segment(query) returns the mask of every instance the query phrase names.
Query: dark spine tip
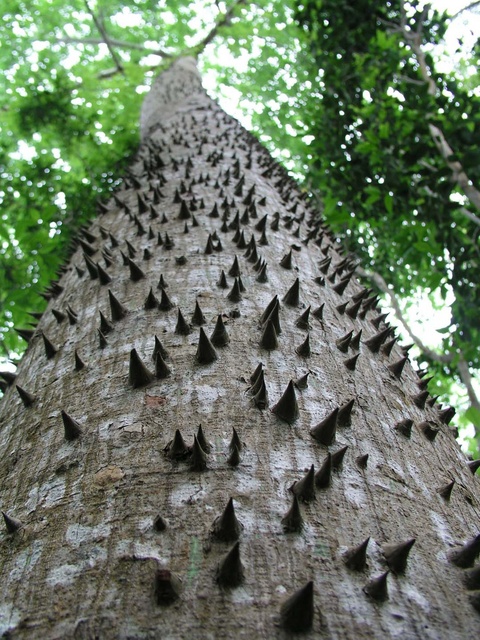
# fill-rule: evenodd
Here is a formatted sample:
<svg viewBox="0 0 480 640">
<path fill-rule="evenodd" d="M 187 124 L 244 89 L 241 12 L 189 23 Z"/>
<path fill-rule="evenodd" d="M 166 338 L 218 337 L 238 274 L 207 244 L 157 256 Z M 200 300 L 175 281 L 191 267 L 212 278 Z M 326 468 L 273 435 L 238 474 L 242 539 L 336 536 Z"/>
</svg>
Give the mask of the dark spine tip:
<svg viewBox="0 0 480 640">
<path fill-rule="evenodd" d="M 339 350 L 344 353 L 347 353 L 353 334 L 353 330 L 348 333 L 340 338 L 341 339 L 336 340 L 336 345 Z"/>
<path fill-rule="evenodd" d="M 456 412 L 454 408 L 452 407 L 448 407 L 444 409 L 439 411 L 438 414 L 440 419 L 444 424 L 449 425 Z"/>
<path fill-rule="evenodd" d="M 98 275 L 98 277 L 101 285 L 105 285 L 109 284 L 112 280 L 111 276 L 108 274 L 106 270 L 102 268 L 102 266 L 98 263 L 96 264 Z"/>
<path fill-rule="evenodd" d="M 351 424 L 351 415 L 353 408 L 355 400 L 351 399 L 350 401 L 340 407 L 338 412 L 337 421 L 337 425 L 341 427 L 349 427 Z"/>
<path fill-rule="evenodd" d="M 429 396 L 429 394 L 428 390 L 424 390 L 412 396 L 413 401 L 416 406 L 421 409 L 424 409 L 425 407 L 426 402 Z"/>
<path fill-rule="evenodd" d="M 141 279 L 145 278 L 145 274 L 141 268 L 130 258 L 129 257 L 128 262 L 128 263 L 130 271 L 130 279 L 135 282 L 140 280 Z"/>
<path fill-rule="evenodd" d="M 344 292 L 349 282 L 350 282 L 351 276 L 347 276 L 338 282 L 336 285 L 332 286 L 332 288 L 338 295 L 342 295 Z"/>
<path fill-rule="evenodd" d="M 310 581 L 303 587 L 297 591 L 282 604 L 280 611 L 280 622 L 282 627 L 289 631 L 296 632 L 305 632 L 312 628 L 314 613 L 314 600 L 313 581 Z"/>
<path fill-rule="evenodd" d="M 36 397 L 32 394 L 28 392 L 24 389 L 18 385 L 16 385 L 16 389 L 25 407 L 27 408 L 31 407 L 34 403 L 36 399 Z"/>
<path fill-rule="evenodd" d="M 196 360 L 201 364 L 209 364 L 214 361 L 218 357 L 215 349 L 208 337 L 205 333 L 202 327 L 200 327 L 199 334 L 199 340 L 196 355 Z"/>
<path fill-rule="evenodd" d="M 242 299 L 241 290 L 240 285 L 239 278 L 235 278 L 234 283 L 231 290 L 230 291 L 227 295 L 227 298 L 232 302 L 240 302 Z"/>
<path fill-rule="evenodd" d="M 358 333 L 355 335 L 353 335 L 349 346 L 353 349 L 359 349 L 360 347 L 360 341 L 362 334 L 363 330 L 361 328 Z"/>
<path fill-rule="evenodd" d="M 200 424 L 197 431 L 197 440 L 200 446 L 205 453 L 209 453 L 211 449 L 211 448 L 205 437 L 203 429 L 201 424 Z"/>
<path fill-rule="evenodd" d="M 217 281 L 217 286 L 224 289 L 228 288 L 228 284 L 226 278 L 226 276 L 224 270 L 222 270 L 220 276 L 218 283 Z"/>
<path fill-rule="evenodd" d="M 305 476 L 300 480 L 294 483 L 290 488 L 293 493 L 300 499 L 304 502 L 309 502 L 315 499 L 315 474 L 314 465 L 312 464 L 309 470 Z"/>
<path fill-rule="evenodd" d="M 239 437 L 237 432 L 233 426 L 232 429 L 232 437 L 230 441 L 229 448 L 230 452 L 231 451 L 235 448 L 240 452 L 242 449 L 242 444 Z"/>
<path fill-rule="evenodd" d="M 329 452 L 325 459 L 320 468 L 315 475 L 315 483 L 316 487 L 321 488 L 325 488 L 329 487 L 331 483 L 332 465 L 332 456 Z"/>
<path fill-rule="evenodd" d="M 314 317 L 321 321 L 322 320 L 323 320 L 324 311 L 325 303 L 322 303 L 320 306 L 315 309 L 312 313 Z"/>
<path fill-rule="evenodd" d="M 480 552 L 480 533 L 478 535 L 466 543 L 461 547 L 452 551 L 449 555 L 449 561 L 461 568 L 467 568 L 472 567 L 476 558 Z"/>
<path fill-rule="evenodd" d="M 215 521 L 212 530 L 212 535 L 218 539 L 218 540 L 226 542 L 235 541 L 239 538 L 242 528 L 242 526 L 239 522 L 236 517 L 232 498 L 230 498 L 224 511 Z"/>
<path fill-rule="evenodd" d="M 158 379 L 165 379 L 171 375 L 171 371 L 165 362 L 160 351 L 157 351 L 155 358 L 155 377 Z"/>
<path fill-rule="evenodd" d="M 310 340 L 310 336 L 308 333 L 303 343 L 300 344 L 296 349 L 296 353 L 302 357 L 308 357 L 311 355 Z"/>
<path fill-rule="evenodd" d="M 266 323 L 260 340 L 260 346 L 267 350 L 275 350 L 278 346 L 277 333 L 275 329 L 274 322 L 269 318 Z"/>
<path fill-rule="evenodd" d="M 295 386 L 300 390 L 304 390 L 309 387 L 308 386 L 308 377 L 310 374 L 310 372 L 307 372 L 307 373 L 300 377 L 294 381 Z"/>
<path fill-rule="evenodd" d="M 278 300 L 277 300 L 269 315 L 262 324 L 264 324 L 271 320 L 274 326 L 277 336 L 281 334 L 282 331 L 280 323 L 280 314 L 279 316 L 280 306 Z"/>
<path fill-rule="evenodd" d="M 473 474 L 477 473 L 476 472 L 480 467 L 480 459 L 475 460 L 469 461 L 468 460 L 467 465 L 472 473 Z"/>
<path fill-rule="evenodd" d="M 335 408 L 330 414 L 314 427 L 310 431 L 311 436 L 323 445 L 328 446 L 332 444 L 335 440 L 339 408 Z"/>
<path fill-rule="evenodd" d="M 178 309 L 177 319 L 177 323 L 175 329 L 175 333 L 179 335 L 183 335 L 185 336 L 190 334 L 191 330 L 190 325 L 186 321 L 180 309 Z"/>
<path fill-rule="evenodd" d="M 217 347 L 223 347 L 227 345 L 230 340 L 221 314 L 219 314 L 217 318 L 216 325 L 212 334 L 210 337 L 210 340 L 213 345 Z"/>
<path fill-rule="evenodd" d="M 228 464 L 233 467 L 237 466 L 239 465 L 241 460 L 239 448 L 236 445 L 230 446 L 230 451 L 229 455 L 227 459 L 227 464 Z"/>
<path fill-rule="evenodd" d="M 299 306 L 300 302 L 299 294 L 300 292 L 300 285 L 298 277 L 291 287 L 284 296 L 283 301 L 289 306 Z"/>
<path fill-rule="evenodd" d="M 340 449 L 332 454 L 332 463 L 333 469 L 337 471 L 341 466 L 343 462 L 346 452 L 348 449 L 348 445 L 346 445 Z"/>
<path fill-rule="evenodd" d="M 110 290 L 108 291 L 109 297 L 109 301 L 111 317 L 114 322 L 123 319 L 127 314 L 127 310 L 118 300 Z"/>
<path fill-rule="evenodd" d="M 80 356 L 77 351 L 76 349 L 74 353 L 75 369 L 76 371 L 80 371 L 82 369 L 86 366 L 84 362 Z"/>
<path fill-rule="evenodd" d="M 112 331 L 113 331 L 114 327 L 112 323 L 106 318 L 102 312 L 99 312 L 100 318 L 100 331 L 105 335 Z"/>
<path fill-rule="evenodd" d="M 263 364 L 264 363 L 260 362 L 253 373 L 250 377 L 250 382 L 253 386 L 263 372 Z"/>
<path fill-rule="evenodd" d="M 480 566 L 478 566 L 464 573 L 464 584 L 468 590 L 480 590 Z M 480 611 L 480 607 L 478 610 Z"/>
<path fill-rule="evenodd" d="M 2 513 L 7 533 L 12 534 L 20 530 L 24 525 L 18 520 L 10 516 L 6 513 L 2 511 Z"/>
<path fill-rule="evenodd" d="M 173 460 L 180 460 L 186 457 L 190 453 L 190 449 L 186 444 L 182 436 L 181 432 L 177 429 L 174 436 L 173 440 L 166 446 L 164 450 L 167 456 L 168 457 Z"/>
<path fill-rule="evenodd" d="M 409 553 L 415 542 L 415 538 L 413 538 L 399 544 L 392 544 L 384 545 L 382 549 L 383 554 L 390 569 L 397 573 L 403 573 L 406 569 Z"/>
<path fill-rule="evenodd" d="M 358 359 L 360 354 L 357 354 L 351 358 L 347 359 L 346 358 L 343 362 L 347 369 L 352 370 L 350 371 L 355 371 Z"/>
<path fill-rule="evenodd" d="M 350 549 L 345 553 L 344 558 L 346 566 L 350 569 L 357 571 L 363 571 L 366 567 L 367 548 L 370 538 L 370 536 L 359 545 L 355 547 Z"/>
<path fill-rule="evenodd" d="M 221 561 L 218 566 L 216 574 L 216 580 L 220 586 L 228 588 L 233 588 L 241 584 L 244 579 L 244 575 L 243 568 L 240 557 L 240 544 L 238 540 L 232 548 Z"/>
<path fill-rule="evenodd" d="M 289 270 L 292 269 L 292 250 L 290 250 L 281 260 L 279 264 L 282 267 Z"/>
<path fill-rule="evenodd" d="M 202 448 L 196 436 L 194 436 L 194 442 L 191 455 L 190 462 L 190 469 L 193 471 L 204 471 L 207 467 L 207 454 Z"/>
<path fill-rule="evenodd" d="M 438 434 L 440 430 L 433 422 L 428 421 L 424 421 L 418 424 L 418 428 L 429 441 L 433 442 Z"/>
<path fill-rule="evenodd" d="M 307 330 L 310 328 L 309 319 L 311 307 L 310 305 L 299 317 L 295 322 L 296 326 L 302 329 Z"/>
<path fill-rule="evenodd" d="M 157 532 L 162 532 L 166 530 L 167 529 L 167 525 L 166 521 L 161 515 L 157 515 L 154 520 L 153 523 L 153 529 Z"/>
<path fill-rule="evenodd" d="M 293 380 L 290 380 L 285 391 L 280 399 L 272 409 L 272 412 L 280 419 L 290 424 L 294 422 L 299 417 L 299 411 L 295 391 Z"/>
<path fill-rule="evenodd" d="M 156 572 L 154 590 L 155 596 L 155 600 L 158 605 L 169 605 L 179 599 L 181 591 L 181 580 L 174 574 L 166 569 L 160 569 Z"/>
<path fill-rule="evenodd" d="M 158 306 L 160 310 L 164 311 L 168 311 L 172 309 L 174 306 L 168 295 L 165 290 L 162 287 L 161 292 L 161 297 L 160 302 Z"/>
<path fill-rule="evenodd" d="M 404 419 L 395 424 L 394 428 L 404 436 L 410 439 L 413 423 L 414 422 L 410 419 Z"/>
<path fill-rule="evenodd" d="M 130 351 L 129 376 L 129 383 L 134 388 L 138 388 L 148 384 L 154 380 L 154 376 L 147 368 L 140 358 L 135 348 Z"/>
<path fill-rule="evenodd" d="M 358 466 L 362 469 L 366 469 L 367 467 L 368 462 L 369 454 L 364 454 L 359 456 L 358 455 L 355 460 Z"/>
<path fill-rule="evenodd" d="M 283 528 L 286 533 L 300 532 L 303 527 L 303 519 L 301 513 L 300 506 L 297 495 L 294 494 L 292 504 L 290 508 L 281 521 Z"/>
<path fill-rule="evenodd" d="M 28 343 L 29 343 L 34 334 L 34 330 L 21 329 L 17 329 L 15 328 L 16 333 L 21 337 Z M 62 314 L 64 317 L 65 318 L 65 314 Z M 52 310 L 52 314 L 53 312 L 55 310 Z"/>
<path fill-rule="evenodd" d="M 387 579 L 389 571 L 387 571 L 379 576 L 371 579 L 363 589 L 365 593 L 373 599 L 380 602 L 388 600 L 388 592 Z"/>
<path fill-rule="evenodd" d="M 201 326 L 206 323 L 206 319 L 202 311 L 198 302 L 198 300 L 196 300 L 195 305 L 195 309 L 191 319 L 192 324 L 199 326 Z"/>
<path fill-rule="evenodd" d="M 401 358 L 397 361 L 388 366 L 388 368 L 395 377 L 399 379 L 400 378 L 408 358 L 407 356 Z"/>
<path fill-rule="evenodd" d="M 58 350 L 53 344 L 45 335 L 46 334 L 42 334 L 42 336 L 44 344 L 45 354 L 47 358 L 47 359 L 51 359 L 54 357 Z"/>
<path fill-rule="evenodd" d="M 448 502 L 450 499 L 453 488 L 455 484 L 454 480 L 451 481 L 451 482 L 445 485 L 438 490 L 439 495 L 443 498 Z"/>
<path fill-rule="evenodd" d="M 237 256 L 235 256 L 234 259 L 232 266 L 228 272 L 228 274 L 232 277 L 239 277 L 241 274 L 240 268 Z"/>
<path fill-rule="evenodd" d="M 156 297 L 153 292 L 153 288 L 151 287 L 149 292 L 145 300 L 144 305 L 145 310 L 149 310 L 157 308 L 157 307 L 159 303 Z"/>
<path fill-rule="evenodd" d="M 78 439 L 82 434 L 82 430 L 78 422 L 74 419 L 62 409 L 61 414 L 62 418 L 64 427 L 64 436 L 67 441 L 72 441 Z"/>
<path fill-rule="evenodd" d="M 66 318 L 66 314 L 56 309 L 52 309 L 51 311 L 55 318 L 59 324 L 65 320 Z M 17 332 L 21 335 L 19 332 L 21 330 L 17 330 Z"/>
<path fill-rule="evenodd" d="M 380 348 L 387 338 L 391 331 L 391 328 L 386 328 L 364 342 L 364 344 L 368 347 L 371 352 L 376 353 L 378 352 Z"/>
<path fill-rule="evenodd" d="M 278 297 L 276 294 L 269 303 L 262 314 L 261 318 L 260 319 L 261 324 L 264 324 L 271 314 L 274 309 L 278 303 Z"/>
</svg>

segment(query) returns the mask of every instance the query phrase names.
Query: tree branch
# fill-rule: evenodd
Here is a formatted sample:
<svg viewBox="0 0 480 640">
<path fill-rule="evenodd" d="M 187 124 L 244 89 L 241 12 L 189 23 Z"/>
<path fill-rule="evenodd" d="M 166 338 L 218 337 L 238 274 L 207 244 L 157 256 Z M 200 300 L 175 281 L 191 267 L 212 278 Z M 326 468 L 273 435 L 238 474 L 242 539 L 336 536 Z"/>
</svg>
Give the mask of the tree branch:
<svg viewBox="0 0 480 640">
<path fill-rule="evenodd" d="M 117 72 L 124 73 L 124 69 L 121 61 L 114 49 L 102 22 L 95 14 L 89 5 L 88 0 L 84 0 L 85 5 L 87 10 L 91 15 L 95 25 L 100 33 L 111 55 L 116 67 Z M 109 73 L 110 76 L 114 74 Z"/>
<path fill-rule="evenodd" d="M 247 4 L 248 0 L 236 0 L 229 8 L 220 18 L 205 38 L 204 38 L 196 45 L 192 49 L 196 51 L 197 55 L 203 51 L 208 44 L 210 44 L 217 35 L 219 30 L 222 26 L 229 25 L 233 16 L 236 7 L 242 4 Z"/>
<path fill-rule="evenodd" d="M 475 392 L 473 385 L 473 379 L 470 373 L 469 368 L 467 363 L 463 357 L 461 357 L 458 363 L 458 368 L 459 374 L 467 390 L 467 391 L 472 408 L 473 407 L 480 412 L 480 401 Z M 477 435 L 480 435 L 480 424 L 475 424 Z"/>
<path fill-rule="evenodd" d="M 401 309 L 399 302 L 394 292 L 387 284 L 383 277 L 378 272 L 367 272 L 361 267 L 357 267 L 357 273 L 361 276 L 366 278 L 373 282 L 380 290 L 388 295 L 396 316 L 410 338 L 426 356 L 432 360 L 443 364 L 447 364 L 452 362 L 454 358 L 453 354 L 440 354 L 425 345 L 421 339 L 414 333 L 408 324 Z"/>
<path fill-rule="evenodd" d="M 432 139 L 440 154 L 451 171 L 453 180 L 462 191 L 477 210 L 480 211 L 480 191 L 476 189 L 466 173 L 463 166 L 458 160 L 451 160 L 455 153 L 449 144 L 442 130 L 436 125 L 429 123 L 428 126 Z M 425 9 L 420 19 L 417 30 L 413 32 L 408 29 L 405 22 L 402 21 L 403 36 L 415 54 L 419 67 L 421 76 L 428 87 L 428 92 L 431 96 L 435 96 L 438 90 L 437 86 L 431 75 L 430 71 L 427 64 L 425 54 L 421 46 L 422 40 L 422 27 L 426 16 Z M 402 1 L 401 6 L 402 16 L 406 13 Z M 479 225 L 479 220 L 475 215 L 475 218 L 469 218 Z"/>
<path fill-rule="evenodd" d="M 148 54 L 156 55 L 163 58 L 172 58 L 173 56 L 161 49 L 150 49 L 141 44 L 135 43 L 131 43 L 109 37 L 109 41 L 112 46 L 122 49 L 129 49 L 142 51 Z M 97 45 L 104 44 L 105 40 L 102 38 L 92 38 L 84 37 L 86 38 L 76 37 L 63 37 L 61 38 L 56 38 L 55 42 L 63 44 L 74 44 Z"/>
<path fill-rule="evenodd" d="M 469 11 L 476 7 L 480 5 L 480 0 L 475 0 L 477 1 L 472 2 L 468 5 L 462 8 L 452 15 L 451 14 L 450 18 L 452 21 L 457 18 L 460 14 L 466 11 Z"/>
<path fill-rule="evenodd" d="M 467 217 L 480 227 L 480 217 L 466 209 L 465 207 L 461 207 L 459 210 L 463 215 Z"/>
<path fill-rule="evenodd" d="M 449 364 L 454 362 L 458 356 L 456 365 L 460 378 L 466 389 L 471 406 L 480 411 L 480 401 L 473 387 L 473 379 L 470 373 L 468 365 L 462 353 L 459 349 L 455 352 L 440 354 L 425 345 L 421 339 L 412 331 L 404 316 L 397 298 L 392 289 L 388 287 L 387 283 L 381 275 L 376 272 L 368 272 L 358 265 L 356 270 L 359 275 L 368 279 L 374 283 L 380 290 L 388 295 L 396 317 L 402 325 L 410 338 L 422 352 L 431 360 L 443 364 Z M 480 424 L 474 424 L 476 437 L 480 437 Z"/>
</svg>

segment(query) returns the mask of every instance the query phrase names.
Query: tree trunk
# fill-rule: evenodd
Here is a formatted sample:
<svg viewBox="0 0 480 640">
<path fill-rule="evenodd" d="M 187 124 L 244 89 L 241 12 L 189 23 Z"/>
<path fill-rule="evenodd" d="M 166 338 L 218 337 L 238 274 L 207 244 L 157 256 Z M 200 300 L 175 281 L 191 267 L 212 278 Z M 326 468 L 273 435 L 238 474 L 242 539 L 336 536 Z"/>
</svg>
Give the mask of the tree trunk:
<svg viewBox="0 0 480 640">
<path fill-rule="evenodd" d="M 352 266 L 299 189 L 254 138 L 205 95 L 193 61 L 182 60 L 157 79 L 142 112 L 142 143 L 129 176 L 79 242 L 58 283 L 51 286 L 49 307 L 41 319 L 1 407 L 1 505 L 7 516 L 1 543 L 2 596 L 0 630 L 8 638 L 285 638 L 299 629 L 324 638 L 472 638 L 479 631 L 479 576 L 469 573 L 480 543 L 459 557 L 456 550 L 479 534 L 478 482 L 447 425 L 450 414 L 430 405 L 418 376 L 379 315 L 374 299 L 352 276 Z"/>
</svg>

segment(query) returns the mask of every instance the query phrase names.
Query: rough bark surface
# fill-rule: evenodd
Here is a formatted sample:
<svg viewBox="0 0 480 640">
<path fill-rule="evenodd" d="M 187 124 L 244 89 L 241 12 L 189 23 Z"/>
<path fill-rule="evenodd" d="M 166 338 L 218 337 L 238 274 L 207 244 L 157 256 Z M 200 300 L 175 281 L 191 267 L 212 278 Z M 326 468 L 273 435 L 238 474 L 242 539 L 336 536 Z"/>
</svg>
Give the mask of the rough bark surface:
<svg viewBox="0 0 480 640">
<path fill-rule="evenodd" d="M 131 172 L 82 239 L 60 279 L 0 408 L 1 509 L 22 524 L 0 535 L 1 584 L 0 632 L 10 638 L 287 638 L 303 625 L 307 636 L 323 638 L 471 639 L 479 634 L 479 614 L 471 604 L 478 592 L 464 586 L 465 570 L 451 562 L 450 553 L 479 533 L 479 483 L 437 408 L 417 398 L 420 379 L 408 361 L 400 372 L 403 351 L 396 343 L 387 355 L 390 334 L 377 351 L 368 340 L 386 328 L 372 299 L 349 273 L 350 264 L 294 183 L 250 134 L 205 95 L 191 62 L 181 62 L 157 80 L 142 112 L 142 143 Z M 197 361 L 200 326 L 191 322 L 197 301 L 206 320 L 201 329 L 210 338 L 221 314 L 230 341 L 215 347 L 217 358 L 206 365 Z M 152 374 L 155 335 L 169 354 L 164 360 L 171 374 L 134 389 L 142 380 L 128 367 L 133 347 Z M 254 402 L 250 378 L 261 361 L 264 371 L 264 386 Z M 388 546 L 414 539 L 405 567 Z M 160 276 L 173 308 L 162 311 L 152 298 L 144 305 L 150 290 L 161 300 Z M 231 500 L 240 526 L 222 529 L 225 520 L 218 520 Z M 111 316 L 108 289 L 128 311 L 121 320 Z M 279 296 L 279 315 L 262 324 L 261 316 L 274 296 Z M 336 430 L 316 429 L 322 443 L 309 432 L 333 412 Z M 278 403 L 291 381 L 308 374 L 308 385 L 290 386 L 286 406 Z M 28 408 L 15 388 L 17 384 L 36 398 Z M 351 552 L 370 536 L 364 561 Z M 282 299 L 299 278 L 299 298 Z M 276 343 L 271 329 L 281 323 L 277 349 L 262 348 Z M 311 468 L 322 471 L 312 496 Z M 64 426 L 63 410 L 82 431 Z M 438 491 L 455 480 L 449 500 Z M 234 255 L 238 257 L 243 292 L 235 275 Z M 350 419 L 339 409 L 353 399 Z M 178 428 L 188 448 L 174 440 Z M 43 335 L 57 351 L 47 353 Z M 341 464 L 335 453 L 348 446 Z M 224 270 L 228 288 L 218 286 Z M 373 580 L 390 570 L 385 582 Z M 353 342 L 340 340 L 352 331 Z M 91 253 L 88 270 L 83 252 Z M 167 373 L 157 358 L 158 373 Z M 299 416 L 291 402 L 293 389 Z M 102 339 L 99 311 L 104 314 Z M 298 319 L 311 306 L 310 317 Z M 263 237 L 261 220 L 268 215 Z M 178 323 L 179 309 L 187 323 Z M 200 423 L 206 443 L 197 434 Z"/>
</svg>

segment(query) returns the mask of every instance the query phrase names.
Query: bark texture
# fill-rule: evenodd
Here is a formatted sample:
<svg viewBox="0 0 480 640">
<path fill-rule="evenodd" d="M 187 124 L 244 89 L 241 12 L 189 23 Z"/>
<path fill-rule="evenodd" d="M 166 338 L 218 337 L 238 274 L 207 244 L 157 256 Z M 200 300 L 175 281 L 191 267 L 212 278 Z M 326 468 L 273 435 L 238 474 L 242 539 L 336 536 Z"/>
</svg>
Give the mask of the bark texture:
<svg viewBox="0 0 480 640">
<path fill-rule="evenodd" d="M 1 505 L 8 518 L 0 540 L 1 583 L 0 632 L 10 638 L 286 638 L 298 632 L 317 638 L 471 639 L 479 632 L 478 575 L 465 585 L 466 572 L 476 557 L 475 547 L 467 558 L 450 555 L 479 534 L 479 485 L 447 424 L 448 419 L 421 394 L 421 381 L 381 318 L 372 298 L 352 276 L 351 265 L 298 188 L 252 136 L 205 95 L 191 61 L 182 61 L 157 80 L 142 112 L 142 144 L 128 176 L 80 241 L 58 282 L 51 287 L 49 307 L 39 323 L 0 409 Z"/>
</svg>

